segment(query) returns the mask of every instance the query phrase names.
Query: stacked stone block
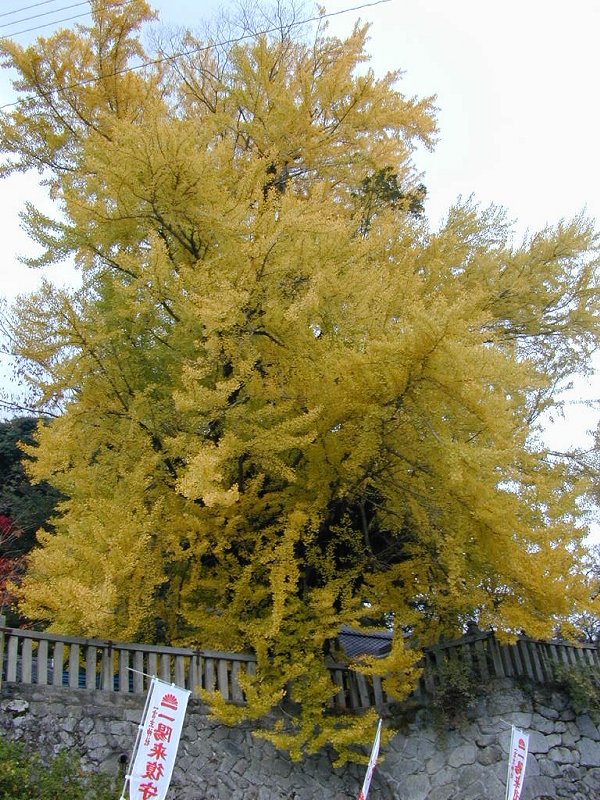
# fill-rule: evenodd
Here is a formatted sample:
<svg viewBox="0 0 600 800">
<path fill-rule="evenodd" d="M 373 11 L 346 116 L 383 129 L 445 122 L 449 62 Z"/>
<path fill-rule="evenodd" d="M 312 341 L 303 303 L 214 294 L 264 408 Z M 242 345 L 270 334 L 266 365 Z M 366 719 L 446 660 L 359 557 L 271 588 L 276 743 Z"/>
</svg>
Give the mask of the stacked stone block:
<svg viewBox="0 0 600 800">
<path fill-rule="evenodd" d="M 494 680 L 464 717 L 447 726 L 435 719 L 430 708 L 422 707 L 396 720 L 401 730 L 384 748 L 371 785 L 369 800 L 504 800 L 511 727 L 512 723 L 530 733 L 529 752 L 522 800 L 598 800 L 600 796 L 600 729 L 588 715 L 575 715 L 563 693 L 524 687 L 506 679 Z M 339 800 L 358 797 L 365 767 L 351 764 L 334 769 L 332 753 L 325 752 L 296 764 L 265 741 L 253 737 L 251 725 L 228 728 L 213 720 L 202 702 L 192 698 L 189 705 L 168 800 Z M 79 752 L 86 768 L 108 772 L 123 779 L 143 710 L 144 696 L 5 683 L 0 694 L 0 735 L 22 742 L 48 759 L 64 748 Z M 394 712 L 402 716 L 402 707 Z"/>
</svg>

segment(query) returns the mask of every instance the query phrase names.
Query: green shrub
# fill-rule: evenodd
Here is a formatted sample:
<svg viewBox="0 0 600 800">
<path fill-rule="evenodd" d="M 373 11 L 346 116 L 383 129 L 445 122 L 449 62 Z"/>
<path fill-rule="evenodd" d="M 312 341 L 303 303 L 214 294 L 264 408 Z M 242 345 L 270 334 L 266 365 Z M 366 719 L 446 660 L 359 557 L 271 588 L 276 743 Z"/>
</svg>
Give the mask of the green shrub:
<svg viewBox="0 0 600 800">
<path fill-rule="evenodd" d="M 555 678 L 559 688 L 563 690 L 568 697 L 572 710 L 577 714 L 587 713 L 596 721 L 600 720 L 600 675 L 597 668 L 585 666 L 569 666 L 562 664 L 556 664 L 554 670 Z"/>
<path fill-rule="evenodd" d="M 465 721 L 469 709 L 476 700 L 480 692 L 480 685 L 471 668 L 467 665 L 461 662 L 449 659 L 431 670 L 434 684 L 431 702 L 436 727 L 441 728 L 455 727 Z"/>
<path fill-rule="evenodd" d="M 27 753 L 21 744 L 5 740 L 0 738 L 0 800 L 115 800 L 118 794 L 114 785 L 114 779 L 107 775 L 84 772 L 81 767 L 79 758 L 76 754 L 64 751 L 46 764 L 37 754 Z"/>
<path fill-rule="evenodd" d="M 29 781 L 29 765 L 21 747 L 17 744 L 0 739 L 0 800 L 28 800 L 34 797 L 33 789 Z"/>
</svg>

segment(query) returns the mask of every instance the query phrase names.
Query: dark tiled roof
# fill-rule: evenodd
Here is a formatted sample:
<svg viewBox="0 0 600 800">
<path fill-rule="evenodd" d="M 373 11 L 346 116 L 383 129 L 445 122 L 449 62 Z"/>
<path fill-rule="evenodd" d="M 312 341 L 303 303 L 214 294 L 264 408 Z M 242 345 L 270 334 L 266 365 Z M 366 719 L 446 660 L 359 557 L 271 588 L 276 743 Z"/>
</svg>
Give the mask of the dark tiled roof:
<svg viewBox="0 0 600 800">
<path fill-rule="evenodd" d="M 360 631 L 347 626 L 343 626 L 337 638 L 338 644 L 344 651 L 347 657 L 351 659 L 357 658 L 361 656 L 370 656 L 381 657 L 386 655 L 390 652 L 392 639 L 392 632 L 388 630 L 376 630 Z"/>
</svg>

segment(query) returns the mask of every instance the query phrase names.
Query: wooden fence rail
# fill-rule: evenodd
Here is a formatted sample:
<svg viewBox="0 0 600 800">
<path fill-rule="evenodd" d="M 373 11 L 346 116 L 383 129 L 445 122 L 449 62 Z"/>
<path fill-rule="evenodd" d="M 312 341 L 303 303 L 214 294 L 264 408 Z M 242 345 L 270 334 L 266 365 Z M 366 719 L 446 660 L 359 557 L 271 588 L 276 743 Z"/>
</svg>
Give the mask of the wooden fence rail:
<svg viewBox="0 0 600 800">
<path fill-rule="evenodd" d="M 420 687 L 420 692 L 429 693 L 434 691 L 441 667 L 448 662 L 460 663 L 469 668 L 476 680 L 484 683 L 494 678 L 524 678 L 536 684 L 547 684 L 556 680 L 558 667 L 589 667 L 598 669 L 600 676 L 600 654 L 595 644 L 574 644 L 556 641 L 542 641 L 521 637 L 513 644 L 500 644 L 492 633 L 488 632 L 463 637 L 427 648 L 425 652 Z"/>
<path fill-rule="evenodd" d="M 231 703 L 244 703 L 244 697 L 239 678 L 244 673 L 251 675 L 255 672 L 255 657 L 248 654 L 104 641 L 0 627 L 0 649 L 1 677 L 4 682 L 87 689 L 124 693 L 142 693 L 147 691 L 151 675 L 195 692 L 199 689 L 218 691 Z M 546 642 L 523 638 L 511 645 L 499 644 L 492 633 L 479 633 L 427 648 L 423 661 L 423 672 L 414 695 L 423 698 L 432 695 L 440 678 L 440 667 L 449 662 L 465 665 L 477 680 L 485 683 L 491 679 L 522 677 L 540 685 L 555 680 L 557 665 L 591 667 L 600 670 L 600 654 L 595 645 L 576 645 L 560 642 Z M 331 703 L 335 709 L 355 711 L 371 707 L 384 709 L 389 703 L 380 678 L 364 676 L 342 664 L 330 664 L 329 669 L 333 684 L 338 690 Z"/>
<path fill-rule="evenodd" d="M 240 672 L 253 674 L 256 660 L 250 655 L 183 648 L 165 647 L 70 637 L 25 630 L 4 628 L 4 652 L 2 677 L 4 681 L 34 684 L 38 685 L 67 686 L 73 689 L 96 689 L 109 692 L 136 693 L 146 692 L 152 675 L 165 681 L 195 691 L 200 688 L 210 691 L 218 690 L 227 701 L 244 702 L 239 682 Z"/>
</svg>

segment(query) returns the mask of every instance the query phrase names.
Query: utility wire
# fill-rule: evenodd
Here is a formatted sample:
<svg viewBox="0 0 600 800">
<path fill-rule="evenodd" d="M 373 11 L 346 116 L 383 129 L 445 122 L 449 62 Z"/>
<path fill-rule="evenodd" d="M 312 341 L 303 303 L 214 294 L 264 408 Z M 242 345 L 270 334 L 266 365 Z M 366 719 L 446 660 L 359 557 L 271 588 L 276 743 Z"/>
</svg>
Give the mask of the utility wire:
<svg viewBox="0 0 600 800">
<path fill-rule="evenodd" d="M 241 35 L 241 36 L 207 45 L 201 46 L 121 69 L 100 77 L 95 77 L 70 84 L 64 87 L 55 88 L 48 92 L 38 92 L 41 96 L 47 98 L 60 93 L 131 72 L 168 62 L 204 51 L 210 50 L 216 47 L 232 45 L 247 40 L 279 31 L 281 27 L 277 26 L 260 31 Z M 347 8 L 334 12 L 330 12 L 289 23 L 286 27 L 291 28 L 333 17 L 391 2 L 393 0 L 373 0 L 373 2 L 364 3 L 357 6 Z M 22 102 L 35 99 L 36 95 L 30 95 L 16 101 L 0 106 L 0 111 L 18 105 Z"/>
<path fill-rule="evenodd" d="M 1 13 L 0 18 L 17 14 L 30 9 L 36 8 L 47 5 L 54 2 L 58 2 L 61 0 L 41 0 L 43 1 L 27 6 L 25 6 L 15 10 Z"/>
<path fill-rule="evenodd" d="M 57 8 L 50 11 L 18 19 L 11 22 L 0 24 L 0 28 L 5 28 L 13 26 L 19 23 L 52 15 L 71 9 L 86 5 L 91 6 L 88 11 L 77 15 L 73 15 L 67 18 L 55 19 L 47 23 L 37 25 L 30 28 L 10 32 L 4 35 L 0 36 L 0 41 L 7 38 L 11 38 L 25 33 L 36 32 L 44 28 L 92 15 L 91 0 L 82 0 L 81 2 Z M 64 0 L 45 0 L 45 2 L 23 8 L 4 14 L 0 14 L 0 18 L 18 13 L 33 8 L 45 5 L 49 2 L 61 2 Z M 121 7 L 127 0 L 123 0 L 123 3 L 116 4 L 115 8 Z"/>
<path fill-rule="evenodd" d="M 63 11 L 86 5 L 89 5 L 89 0 L 84 0 L 84 1 L 61 7 L 57 9 L 36 14 L 9 22 L 0 24 L 0 28 L 4 28 L 12 26 L 19 23 L 53 15 Z M 90 13 L 89 11 L 85 13 Z"/>
<path fill-rule="evenodd" d="M 91 12 L 87 12 L 81 14 L 72 16 L 67 18 L 60 19 L 41 25 L 35 26 L 31 28 L 16 31 L 6 35 L 0 36 L 0 40 L 4 39 L 8 39 L 21 34 L 36 31 L 59 23 L 81 18 L 90 15 Z"/>
</svg>

